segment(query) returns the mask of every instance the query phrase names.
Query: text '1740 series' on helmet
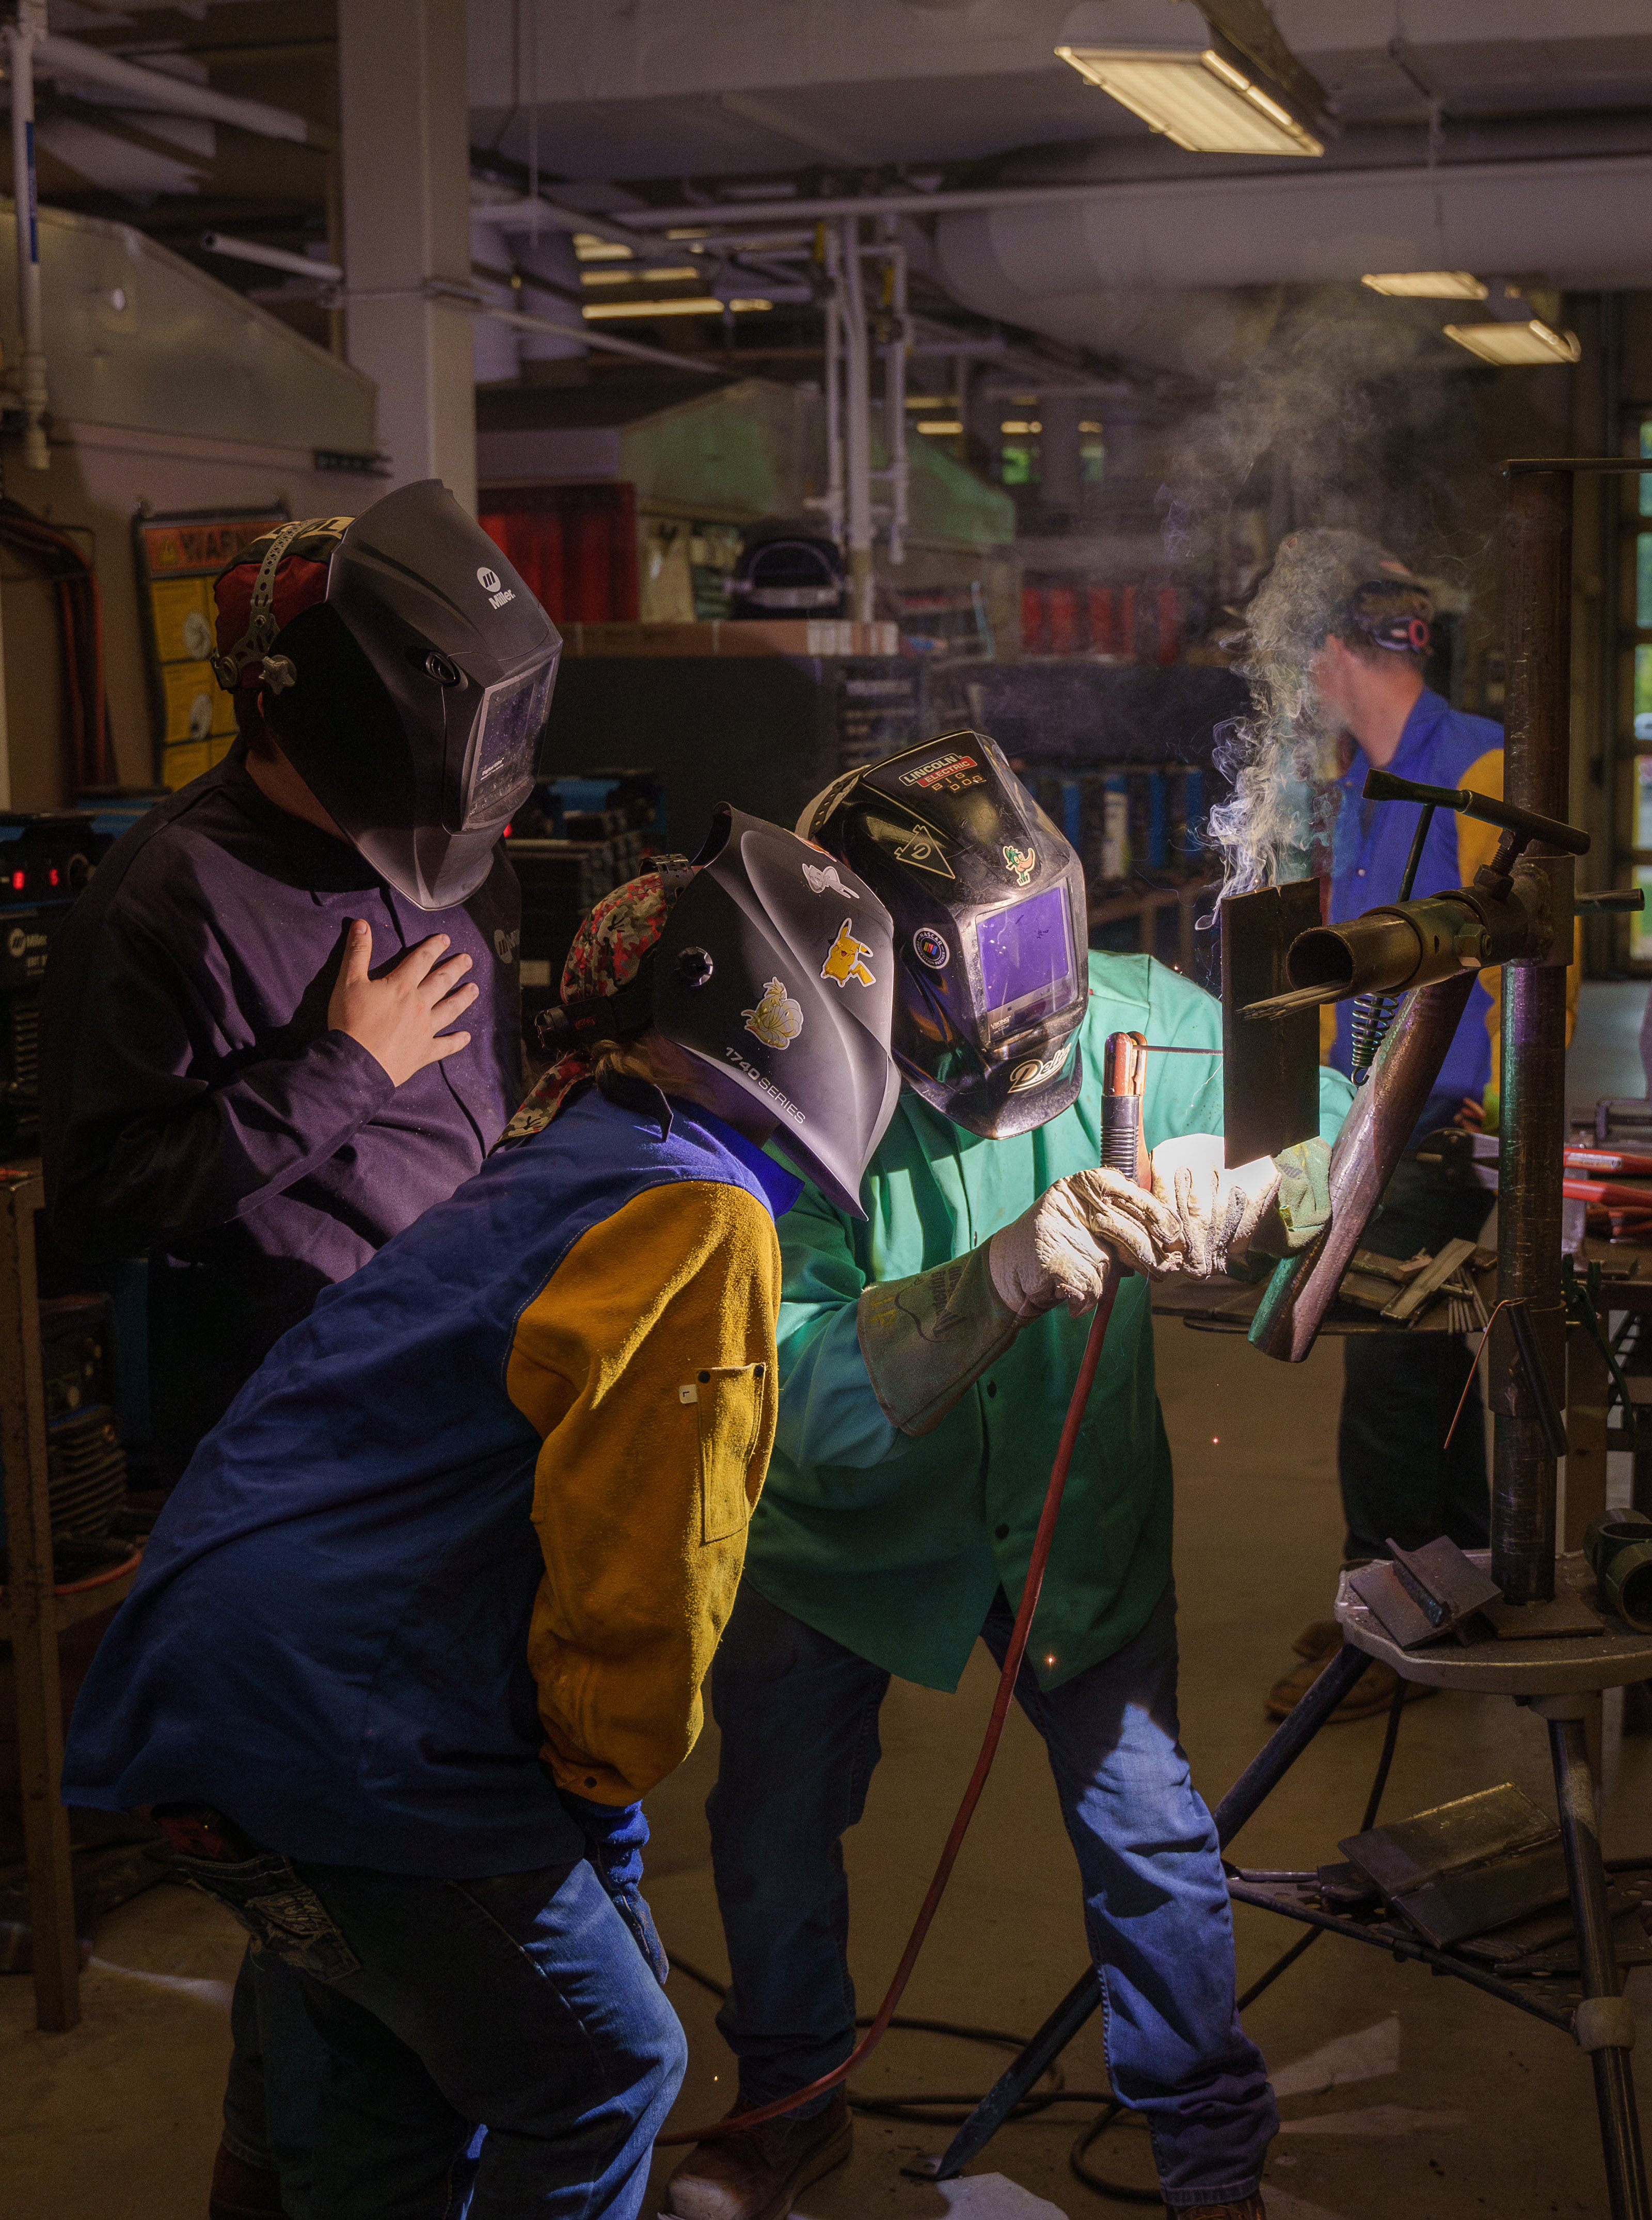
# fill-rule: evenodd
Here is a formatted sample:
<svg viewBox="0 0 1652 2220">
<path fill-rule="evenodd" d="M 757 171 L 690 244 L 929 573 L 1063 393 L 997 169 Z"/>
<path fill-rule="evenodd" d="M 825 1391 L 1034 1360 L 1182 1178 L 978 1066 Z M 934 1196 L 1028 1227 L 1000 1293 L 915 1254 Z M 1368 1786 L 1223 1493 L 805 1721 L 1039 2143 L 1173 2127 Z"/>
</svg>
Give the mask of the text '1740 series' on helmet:
<svg viewBox="0 0 1652 2220">
<path fill-rule="evenodd" d="M 901 1083 L 888 1051 L 895 970 L 891 917 L 871 887 L 790 832 L 724 805 L 719 808 L 692 882 L 675 904 L 660 945 L 655 976 L 654 1022 L 668 1038 L 732 1080 L 778 1119 L 774 1141 L 837 1207 L 862 1217 L 858 1190 L 867 1165 L 895 1111 Z"/>
<path fill-rule="evenodd" d="M 505 557 L 438 480 L 401 487 L 349 522 L 330 552 L 325 598 L 302 610 L 278 632 L 258 600 L 246 638 L 216 662 L 221 683 L 233 686 L 249 656 L 259 658 L 263 716 L 307 786 L 371 866 L 419 907 L 433 911 L 465 901 L 486 876 L 505 824 L 532 789 L 562 644 L 556 627 Z M 272 574 L 282 554 L 277 533 L 268 565 Z"/>
<path fill-rule="evenodd" d="M 1075 1101 L 1083 1076 L 1075 1036 L 1088 1007 L 1088 912 L 1082 869 L 1075 854 L 987 736 L 967 729 L 944 734 L 838 779 L 806 808 L 797 827 L 874 887 L 894 916 L 899 968 L 890 1045 L 898 1065 L 917 1094 L 965 1130 L 988 1138 L 1009 1136 L 1045 1124 Z"/>
</svg>

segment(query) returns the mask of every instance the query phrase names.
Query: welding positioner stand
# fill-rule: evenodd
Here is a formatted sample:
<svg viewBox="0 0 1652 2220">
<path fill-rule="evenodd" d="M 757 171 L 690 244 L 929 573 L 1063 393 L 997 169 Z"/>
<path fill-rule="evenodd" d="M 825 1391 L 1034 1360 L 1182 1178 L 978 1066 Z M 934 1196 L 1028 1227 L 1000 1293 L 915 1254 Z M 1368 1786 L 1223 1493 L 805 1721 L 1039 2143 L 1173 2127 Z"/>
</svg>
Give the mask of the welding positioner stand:
<svg viewBox="0 0 1652 2220">
<path fill-rule="evenodd" d="M 1312 1902 L 1311 1874 L 1232 1878 L 1231 1897 L 1431 1965 L 1567 2030 L 1591 2056 L 1612 2220 L 1652 2220 L 1629 2055 L 1635 2031 L 1612 1943 L 1592 1763 L 1604 1689 L 1652 1678 L 1652 1638 L 1613 1628 L 1587 1637 L 1537 1632 L 1557 1593 L 1586 1595 L 1587 1570 L 1580 1557 L 1555 1558 L 1556 1454 L 1549 1435 L 1566 1368 L 1561 1234 L 1567 959 L 1571 946 L 1571 860 L 1541 839 L 1530 844 L 1525 868 L 1549 877 L 1556 929 L 1544 954 L 1512 958 L 1504 965 L 1498 1295 L 1487 1379 L 1494 1423 L 1491 1572 L 1507 1604 L 1531 1612 L 1532 1637 L 1401 1650 L 1343 1581 L 1335 1608 L 1345 1643 L 1213 1811 L 1218 1841 L 1225 1849 L 1376 1657 L 1406 1681 L 1509 1696 L 1547 1721 L 1583 1995 L 1571 2009 L 1427 1944 L 1397 1919 L 1357 1922 Z M 1506 704 L 1504 798 L 1518 810 L 1563 822 L 1568 804 L 1572 495 L 1576 473 L 1644 471 L 1639 458 L 1562 458 L 1506 464 Z M 1356 1104 L 1332 1160 L 1332 1225 L 1269 1314 L 1265 1303 L 1251 1339 L 1289 1362 L 1306 1357 L 1350 1255 L 1410 1133 L 1461 1015 L 1473 974 L 1440 980 L 1412 994 Z M 950 2179 L 984 2146 L 1102 2001 L 1101 1982 L 1091 1965 L 952 2139 L 932 2178 Z M 1506 1304 L 1524 1306 L 1524 1341 L 1541 1363 L 1549 1394 L 1532 1388 Z"/>
</svg>

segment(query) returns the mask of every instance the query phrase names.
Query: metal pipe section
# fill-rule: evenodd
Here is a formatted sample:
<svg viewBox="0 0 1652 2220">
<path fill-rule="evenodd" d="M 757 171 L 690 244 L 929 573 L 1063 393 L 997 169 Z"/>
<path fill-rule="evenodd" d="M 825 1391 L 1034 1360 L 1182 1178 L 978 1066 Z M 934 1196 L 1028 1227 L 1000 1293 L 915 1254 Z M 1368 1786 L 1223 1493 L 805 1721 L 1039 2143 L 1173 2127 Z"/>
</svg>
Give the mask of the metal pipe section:
<svg viewBox="0 0 1652 2220">
<path fill-rule="evenodd" d="M 893 219 L 884 219 L 880 252 L 888 269 L 889 334 L 882 350 L 884 363 L 883 415 L 888 469 L 877 475 L 888 482 L 890 496 L 887 532 L 888 557 L 892 565 L 904 563 L 909 499 L 909 474 L 906 400 L 906 360 L 910 335 L 907 311 L 907 265 L 905 249 L 896 242 Z"/>
<path fill-rule="evenodd" d="M 36 53 L 46 41 L 46 0 L 21 0 L 17 19 L 4 33 L 10 82 L 12 155 L 21 339 L 20 396 L 23 415 L 22 458 L 25 468 L 44 471 L 50 466 L 44 420 L 48 403 L 40 262 L 34 70 Z"/>
<path fill-rule="evenodd" d="M 872 566 L 873 521 L 871 488 L 870 407 L 866 306 L 857 218 L 850 218 L 843 225 L 843 318 L 845 350 L 845 410 L 846 541 L 851 620 L 870 623 L 873 615 L 874 582 Z"/>
<path fill-rule="evenodd" d="M 1265 1293 L 1248 1336 L 1254 1346 L 1283 1362 L 1301 1363 L 1309 1353 L 1349 1263 L 1423 1112 L 1466 1007 L 1474 974 L 1462 971 L 1411 993 L 1383 1043 L 1368 1082 L 1359 1092 L 1333 1151 L 1330 1174 L 1331 1224 L 1314 1247 L 1281 1265 Z"/>
<path fill-rule="evenodd" d="M 1538 1354 L 1556 1403 L 1564 1402 L 1565 1321 L 1561 1279 L 1562 1176 L 1565 1126 L 1565 968 L 1571 941 L 1569 901 L 1548 959 L 1517 958 L 1505 969 L 1502 1020 L 1498 1297 L 1526 1303 Z M 1568 795 L 1573 472 L 1516 466 L 1509 469 L 1504 521 L 1507 683 L 1504 789 L 1505 801 L 1557 820 L 1565 818 Z M 1506 1313 L 1501 1312 L 1491 1338 L 1488 1388 L 1494 1420 L 1491 1575 L 1512 1604 L 1549 1600 L 1555 1593 L 1556 1463 Z M 1545 852 L 1534 845 L 1529 857 L 1541 867 Z"/>
<path fill-rule="evenodd" d="M 1621 1999 L 1621 1982 L 1614 1953 L 1584 1718 L 1549 1715 L 1547 1723 L 1585 2001 Z M 1647 2220 L 1651 2210 L 1627 2041 L 1589 2042 L 1612 2220 Z M 1624 2032 L 1633 2041 L 1632 2020 Z"/>
<path fill-rule="evenodd" d="M 207 86 L 156 70 L 144 68 L 68 38 L 46 34 L 43 24 L 35 41 L 35 66 L 48 76 L 95 82 L 136 97 L 165 113 L 190 115 L 234 126 L 254 134 L 303 145 L 310 142 L 310 128 L 303 116 L 265 103 L 219 93 Z"/>
<path fill-rule="evenodd" d="M 825 381 L 826 415 L 827 483 L 825 508 L 832 534 L 842 546 L 845 526 L 845 493 L 844 446 L 844 345 L 841 275 L 842 258 L 836 233 L 826 229 L 823 237 L 825 265 L 831 288 L 826 304 L 825 336 Z"/>
</svg>

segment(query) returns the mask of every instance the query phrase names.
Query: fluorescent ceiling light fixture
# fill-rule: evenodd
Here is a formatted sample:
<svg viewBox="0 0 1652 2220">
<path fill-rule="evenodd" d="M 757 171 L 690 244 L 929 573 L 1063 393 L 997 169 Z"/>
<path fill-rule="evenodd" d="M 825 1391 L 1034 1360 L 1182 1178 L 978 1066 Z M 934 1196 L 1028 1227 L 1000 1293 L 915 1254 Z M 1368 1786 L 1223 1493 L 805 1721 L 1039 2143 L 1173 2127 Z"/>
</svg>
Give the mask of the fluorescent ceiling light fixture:
<svg viewBox="0 0 1652 2220">
<path fill-rule="evenodd" d="M 689 280 L 701 278 L 701 273 L 693 266 L 679 267 L 650 267 L 639 271 L 630 268 L 585 271 L 580 272 L 582 284 L 589 286 L 630 284 L 640 281 L 653 284 Z"/>
<path fill-rule="evenodd" d="M 1537 365 L 1574 364 L 1580 360 L 1581 348 L 1576 334 L 1558 332 L 1539 319 L 1524 322 L 1489 322 L 1464 325 L 1448 324 L 1443 327 L 1446 336 L 1484 360 L 1499 366 Z"/>
<path fill-rule="evenodd" d="M 581 262 L 632 259 L 633 249 L 626 245 L 601 239 L 593 234 L 574 233 L 572 238 L 577 257 Z"/>
<path fill-rule="evenodd" d="M 667 297 L 656 301 L 600 302 L 582 303 L 582 316 L 589 321 L 620 319 L 646 320 L 667 315 L 721 315 L 726 306 L 735 314 L 770 309 L 772 304 L 767 298 L 734 299 L 726 303 L 713 296 Z"/>
<path fill-rule="evenodd" d="M 956 410 L 958 404 L 954 397 L 926 395 L 908 395 L 906 398 L 906 407 L 910 410 L 930 408 L 947 408 Z"/>
<path fill-rule="evenodd" d="M 1271 155 L 1321 156 L 1325 146 L 1281 102 L 1216 49 L 1056 47 L 1055 53 L 1083 77 L 1187 151 Z"/>
<path fill-rule="evenodd" d="M 1001 434 L 1014 436 L 1035 435 L 1040 433 L 1042 429 L 1041 421 L 1001 421 L 1000 430 Z"/>
<path fill-rule="evenodd" d="M 1081 434 L 1100 435 L 1105 427 L 1101 422 L 1084 420 L 1080 422 L 1079 428 Z"/>
<path fill-rule="evenodd" d="M 959 435 L 964 431 L 961 420 L 926 418 L 918 422 L 914 428 L 921 434 L 934 436 Z"/>
<path fill-rule="evenodd" d="M 1480 301 L 1487 298 L 1489 288 L 1469 271 L 1434 271 L 1394 272 L 1363 275 L 1361 284 L 1381 294 L 1390 296 Z"/>
</svg>

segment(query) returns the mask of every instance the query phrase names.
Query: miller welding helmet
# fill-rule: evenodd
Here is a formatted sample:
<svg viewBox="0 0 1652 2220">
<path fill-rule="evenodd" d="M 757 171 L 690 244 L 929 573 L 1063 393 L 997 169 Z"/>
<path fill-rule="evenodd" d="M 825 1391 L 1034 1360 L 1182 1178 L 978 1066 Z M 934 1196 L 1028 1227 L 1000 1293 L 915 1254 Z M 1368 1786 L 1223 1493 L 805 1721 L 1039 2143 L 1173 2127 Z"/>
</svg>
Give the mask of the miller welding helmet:
<svg viewBox="0 0 1652 2220">
<path fill-rule="evenodd" d="M 498 549 L 437 479 L 399 488 L 354 520 L 311 521 L 283 528 L 240 554 L 231 571 L 244 572 L 256 558 L 245 633 L 214 658 L 215 673 L 228 689 L 256 689 L 263 717 L 308 787 L 370 864 L 418 907 L 435 911 L 464 901 L 485 879 L 505 824 L 532 789 L 562 641 L 554 624 Z M 326 553 L 326 588 L 284 623 L 278 579 L 290 548 Z M 221 627 L 228 601 L 220 579 Z"/>
<path fill-rule="evenodd" d="M 805 808 L 797 829 L 859 873 L 894 915 L 898 968 L 890 1048 L 913 1090 L 956 1124 L 986 1138 L 1011 1136 L 1044 1125 L 1075 1101 L 1082 1081 L 1081 1055 L 1074 1038 L 1088 1008 L 1088 910 L 1080 859 L 1009 767 L 994 741 L 969 729 L 947 733 L 838 779 Z"/>
<path fill-rule="evenodd" d="M 720 804 L 707 841 L 691 864 L 677 857 L 598 903 L 581 927 L 564 974 L 561 1006 L 538 1021 L 541 1041 L 552 1056 L 583 1059 L 597 1041 L 637 1035 L 649 1026 L 737 1086 L 776 1122 L 775 1143 L 838 1207 L 860 1218 L 859 1183 L 899 1101 L 900 1077 L 888 1050 L 897 971 L 891 916 L 872 889 L 821 851 L 776 826 Z M 541 1088 L 572 1084 L 572 1066 L 565 1079 L 552 1070 Z"/>
</svg>

